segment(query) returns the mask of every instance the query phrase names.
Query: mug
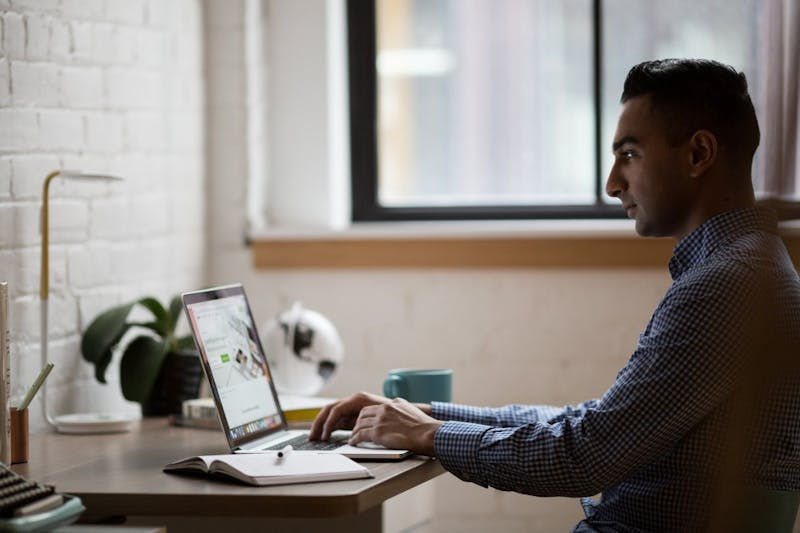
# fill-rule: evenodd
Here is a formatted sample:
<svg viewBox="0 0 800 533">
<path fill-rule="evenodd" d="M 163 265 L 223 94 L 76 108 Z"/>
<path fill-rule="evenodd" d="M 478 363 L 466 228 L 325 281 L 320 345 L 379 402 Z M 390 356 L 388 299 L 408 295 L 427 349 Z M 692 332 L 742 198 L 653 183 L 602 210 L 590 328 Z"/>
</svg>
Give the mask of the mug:
<svg viewBox="0 0 800 533">
<path fill-rule="evenodd" d="M 433 401 L 450 402 L 452 393 L 452 369 L 392 369 L 383 383 L 383 394 L 389 398 L 402 397 L 410 402 L 423 403 L 429 403 Z"/>
</svg>

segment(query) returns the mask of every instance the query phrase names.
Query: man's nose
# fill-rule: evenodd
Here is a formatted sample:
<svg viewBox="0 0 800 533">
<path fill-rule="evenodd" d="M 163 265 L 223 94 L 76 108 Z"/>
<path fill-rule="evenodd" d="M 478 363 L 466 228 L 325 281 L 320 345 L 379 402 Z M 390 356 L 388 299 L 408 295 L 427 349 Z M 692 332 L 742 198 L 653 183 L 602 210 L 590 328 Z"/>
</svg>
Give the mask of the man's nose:
<svg viewBox="0 0 800 533">
<path fill-rule="evenodd" d="M 606 194 L 616 198 L 620 196 L 627 186 L 625 181 L 620 174 L 616 162 L 612 167 L 608 175 L 605 186 Z"/>
</svg>

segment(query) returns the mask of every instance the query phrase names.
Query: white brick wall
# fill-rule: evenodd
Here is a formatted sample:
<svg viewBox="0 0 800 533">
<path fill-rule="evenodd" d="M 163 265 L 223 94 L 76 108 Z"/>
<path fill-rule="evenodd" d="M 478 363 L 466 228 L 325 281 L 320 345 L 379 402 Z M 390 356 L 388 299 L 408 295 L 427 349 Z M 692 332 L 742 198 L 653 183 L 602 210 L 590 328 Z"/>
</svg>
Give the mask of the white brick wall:
<svg viewBox="0 0 800 533">
<path fill-rule="evenodd" d="M 201 285 L 204 280 L 204 143 L 201 0 L 0 0 L 0 279 L 11 282 L 13 390 L 20 396 L 39 370 L 39 222 L 42 182 L 49 171 L 64 168 L 121 175 L 127 180 L 116 184 L 54 181 L 50 191 L 50 354 L 56 365 L 49 392 L 53 411 L 86 411 L 101 397 L 111 410 L 138 411 L 138 407 L 124 402 L 119 391 L 116 364 L 109 371 L 109 386 L 96 384 L 91 368 L 79 354 L 80 333 L 97 313 L 119 302 L 151 293 L 163 300 L 177 292 Z M 31 422 L 35 430 L 45 428 L 35 401 Z"/>
</svg>

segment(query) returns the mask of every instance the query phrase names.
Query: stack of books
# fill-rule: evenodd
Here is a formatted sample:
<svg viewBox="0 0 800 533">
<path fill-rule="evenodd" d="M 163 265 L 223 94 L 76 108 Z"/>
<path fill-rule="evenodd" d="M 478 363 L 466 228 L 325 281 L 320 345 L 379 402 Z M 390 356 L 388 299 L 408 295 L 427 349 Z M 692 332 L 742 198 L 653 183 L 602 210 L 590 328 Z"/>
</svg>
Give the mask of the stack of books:
<svg viewBox="0 0 800 533">
<path fill-rule="evenodd" d="M 333 398 L 313 397 L 281 394 L 279 400 L 289 426 L 293 428 L 308 428 L 324 406 L 337 401 Z M 183 401 L 181 415 L 171 417 L 171 424 L 183 426 L 219 430 L 221 427 L 217 410 L 213 398 L 201 398 Z"/>
</svg>

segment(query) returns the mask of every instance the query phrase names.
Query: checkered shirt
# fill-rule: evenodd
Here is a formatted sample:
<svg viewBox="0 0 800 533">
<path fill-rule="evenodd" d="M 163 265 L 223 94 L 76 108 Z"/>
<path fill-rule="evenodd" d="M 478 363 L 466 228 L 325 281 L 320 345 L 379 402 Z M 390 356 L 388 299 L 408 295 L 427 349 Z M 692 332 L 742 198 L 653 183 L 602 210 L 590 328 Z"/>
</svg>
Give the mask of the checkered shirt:
<svg viewBox="0 0 800 533">
<path fill-rule="evenodd" d="M 669 267 L 673 282 L 654 312 L 627 364 L 620 370 L 611 388 L 599 399 L 567 407 L 511 405 L 500 408 L 484 408 L 445 403 L 433 403 L 433 416 L 445 422 L 435 434 L 435 451 L 444 467 L 461 479 L 483 486 L 541 496 L 581 497 L 587 519 L 579 524 L 580 530 L 612 531 L 695 531 L 707 528 L 715 490 L 734 472 L 745 485 L 792 491 L 800 490 L 800 371 L 790 361 L 800 353 L 800 281 L 779 235 L 774 214 L 760 207 L 726 212 L 711 218 L 676 245 Z M 599 502 L 588 498 L 602 492 Z"/>
</svg>

